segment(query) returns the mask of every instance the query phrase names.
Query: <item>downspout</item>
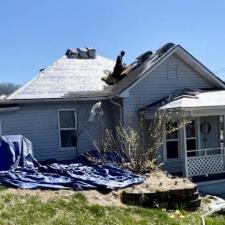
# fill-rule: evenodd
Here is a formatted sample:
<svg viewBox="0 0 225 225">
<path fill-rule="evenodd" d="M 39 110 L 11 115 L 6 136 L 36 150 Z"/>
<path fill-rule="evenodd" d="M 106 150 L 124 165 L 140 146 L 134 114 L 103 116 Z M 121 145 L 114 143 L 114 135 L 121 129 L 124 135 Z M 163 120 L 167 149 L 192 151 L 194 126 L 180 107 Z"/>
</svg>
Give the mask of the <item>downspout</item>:
<svg viewBox="0 0 225 225">
<path fill-rule="evenodd" d="M 144 145 L 143 136 L 144 136 L 143 134 L 144 130 L 143 119 L 144 119 L 143 115 L 143 111 L 139 111 L 141 112 L 136 112 L 138 119 L 138 130 L 140 137 L 140 145 L 143 149 Z"/>
<path fill-rule="evenodd" d="M 121 104 L 120 104 L 116 102 L 111 98 L 110 101 L 111 103 L 118 107 L 119 111 L 119 115 L 120 119 L 119 117 L 119 122 L 122 127 L 123 123 L 123 115 L 122 108 Z"/>
</svg>

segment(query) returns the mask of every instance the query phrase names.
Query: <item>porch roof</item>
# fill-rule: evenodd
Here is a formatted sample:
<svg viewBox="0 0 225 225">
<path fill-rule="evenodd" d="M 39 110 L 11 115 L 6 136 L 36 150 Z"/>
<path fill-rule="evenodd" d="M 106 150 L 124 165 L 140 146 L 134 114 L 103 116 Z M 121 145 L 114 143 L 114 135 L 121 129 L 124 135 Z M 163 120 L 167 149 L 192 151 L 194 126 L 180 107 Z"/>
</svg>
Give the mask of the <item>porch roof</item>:
<svg viewBox="0 0 225 225">
<path fill-rule="evenodd" d="M 217 90 L 212 91 L 209 91 L 195 92 L 194 95 L 183 95 L 178 97 L 166 104 L 165 104 L 157 109 L 175 109 L 196 108 L 219 107 L 217 108 L 225 107 L 225 91 L 223 90 Z"/>
</svg>

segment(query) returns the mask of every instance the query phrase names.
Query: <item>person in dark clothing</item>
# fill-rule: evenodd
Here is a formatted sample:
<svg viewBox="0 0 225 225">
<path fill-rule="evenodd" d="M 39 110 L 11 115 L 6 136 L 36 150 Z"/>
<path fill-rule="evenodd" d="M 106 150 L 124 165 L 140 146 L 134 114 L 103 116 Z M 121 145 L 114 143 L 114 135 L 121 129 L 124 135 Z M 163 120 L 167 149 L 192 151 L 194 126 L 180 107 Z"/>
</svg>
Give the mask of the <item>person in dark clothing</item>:
<svg viewBox="0 0 225 225">
<path fill-rule="evenodd" d="M 118 55 L 114 69 L 113 73 L 112 74 L 113 77 L 119 80 L 121 80 L 122 79 L 120 75 L 121 75 L 121 74 L 125 68 L 125 67 L 123 63 L 123 57 L 125 54 L 125 52 L 123 51 L 121 51 L 120 55 Z"/>
</svg>

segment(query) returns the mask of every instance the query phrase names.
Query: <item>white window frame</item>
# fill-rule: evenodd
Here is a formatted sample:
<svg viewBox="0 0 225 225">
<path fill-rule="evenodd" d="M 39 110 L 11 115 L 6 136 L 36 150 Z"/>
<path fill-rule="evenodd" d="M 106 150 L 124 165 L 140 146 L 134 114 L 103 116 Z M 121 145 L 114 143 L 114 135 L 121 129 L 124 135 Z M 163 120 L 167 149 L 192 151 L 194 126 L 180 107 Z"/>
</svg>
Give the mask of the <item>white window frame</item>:
<svg viewBox="0 0 225 225">
<path fill-rule="evenodd" d="M 188 156 L 188 152 L 191 151 L 198 150 L 198 128 L 199 124 L 197 120 L 198 119 L 193 118 L 189 120 L 194 121 L 195 121 L 195 137 L 187 137 L 187 132 L 184 133 L 186 134 L 185 141 L 187 154 Z M 196 144 L 196 149 L 187 150 L 187 140 L 195 140 Z M 196 156 L 198 155 L 198 151 L 196 151 Z M 187 124 L 186 126 L 185 124 L 185 130 L 186 128 Z M 187 157 L 192 157 L 190 156 L 189 156 Z"/>
<path fill-rule="evenodd" d="M 77 135 L 77 116 L 76 109 L 74 108 L 70 108 L 68 109 L 59 109 L 58 112 L 58 129 L 59 141 L 59 145 L 61 150 L 76 150 L 77 148 L 77 146 L 71 147 L 62 147 L 61 136 L 61 135 L 60 131 L 63 130 L 75 130 Z M 75 127 L 71 128 L 61 128 L 60 125 L 60 112 L 64 112 L 62 111 L 74 111 L 75 119 Z"/>
<path fill-rule="evenodd" d="M 165 136 L 165 139 L 163 143 L 164 160 L 164 162 L 172 162 L 179 161 L 181 160 L 180 147 L 180 129 L 177 130 L 178 136 L 176 139 L 167 139 Z M 169 141 L 177 141 L 178 143 L 178 157 L 176 158 L 167 158 L 167 142 L 171 142 Z M 166 128 L 164 125 L 164 132 L 166 132 Z"/>
</svg>

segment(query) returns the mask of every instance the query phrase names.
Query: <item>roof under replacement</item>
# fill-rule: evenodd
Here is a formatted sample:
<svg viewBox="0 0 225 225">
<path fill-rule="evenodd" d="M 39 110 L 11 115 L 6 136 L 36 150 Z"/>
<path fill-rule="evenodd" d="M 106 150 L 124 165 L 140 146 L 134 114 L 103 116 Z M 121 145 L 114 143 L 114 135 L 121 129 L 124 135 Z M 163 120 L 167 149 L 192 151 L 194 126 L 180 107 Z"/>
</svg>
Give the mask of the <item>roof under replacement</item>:
<svg viewBox="0 0 225 225">
<path fill-rule="evenodd" d="M 201 75 L 219 89 L 225 89 L 225 83 L 217 77 L 182 47 L 179 45 L 175 45 L 172 43 L 167 43 L 167 44 L 158 49 L 154 54 L 149 52 L 143 54 L 135 60 L 135 62 L 127 66 L 125 70 L 121 73 L 124 73 L 124 78 L 113 85 L 108 85 L 101 79 L 104 75 L 113 73 L 115 62 L 112 60 L 100 56 L 96 56 L 96 50 L 93 48 L 86 48 L 68 49 L 65 55 L 58 60 L 51 66 L 46 69 L 41 70 L 40 74 L 32 80 L 12 94 L 6 100 L 18 101 L 23 100 L 51 99 L 59 99 L 88 98 L 102 98 L 114 96 L 126 96 L 130 89 L 138 83 L 162 62 L 167 59 L 170 55 L 175 54 L 181 59 L 196 70 Z"/>
<path fill-rule="evenodd" d="M 9 100 L 18 100 L 41 99 L 46 99 L 67 98 L 74 95 L 79 96 L 91 97 L 107 95 L 112 87 L 110 87 L 103 82 L 101 78 L 104 74 L 104 70 L 112 71 L 114 66 L 114 61 L 108 59 L 101 56 L 97 56 L 94 58 L 90 58 L 86 59 L 82 58 L 70 58 L 65 55 L 52 65 L 46 69 L 42 70 L 35 78 L 19 89 L 7 98 Z"/>
</svg>

